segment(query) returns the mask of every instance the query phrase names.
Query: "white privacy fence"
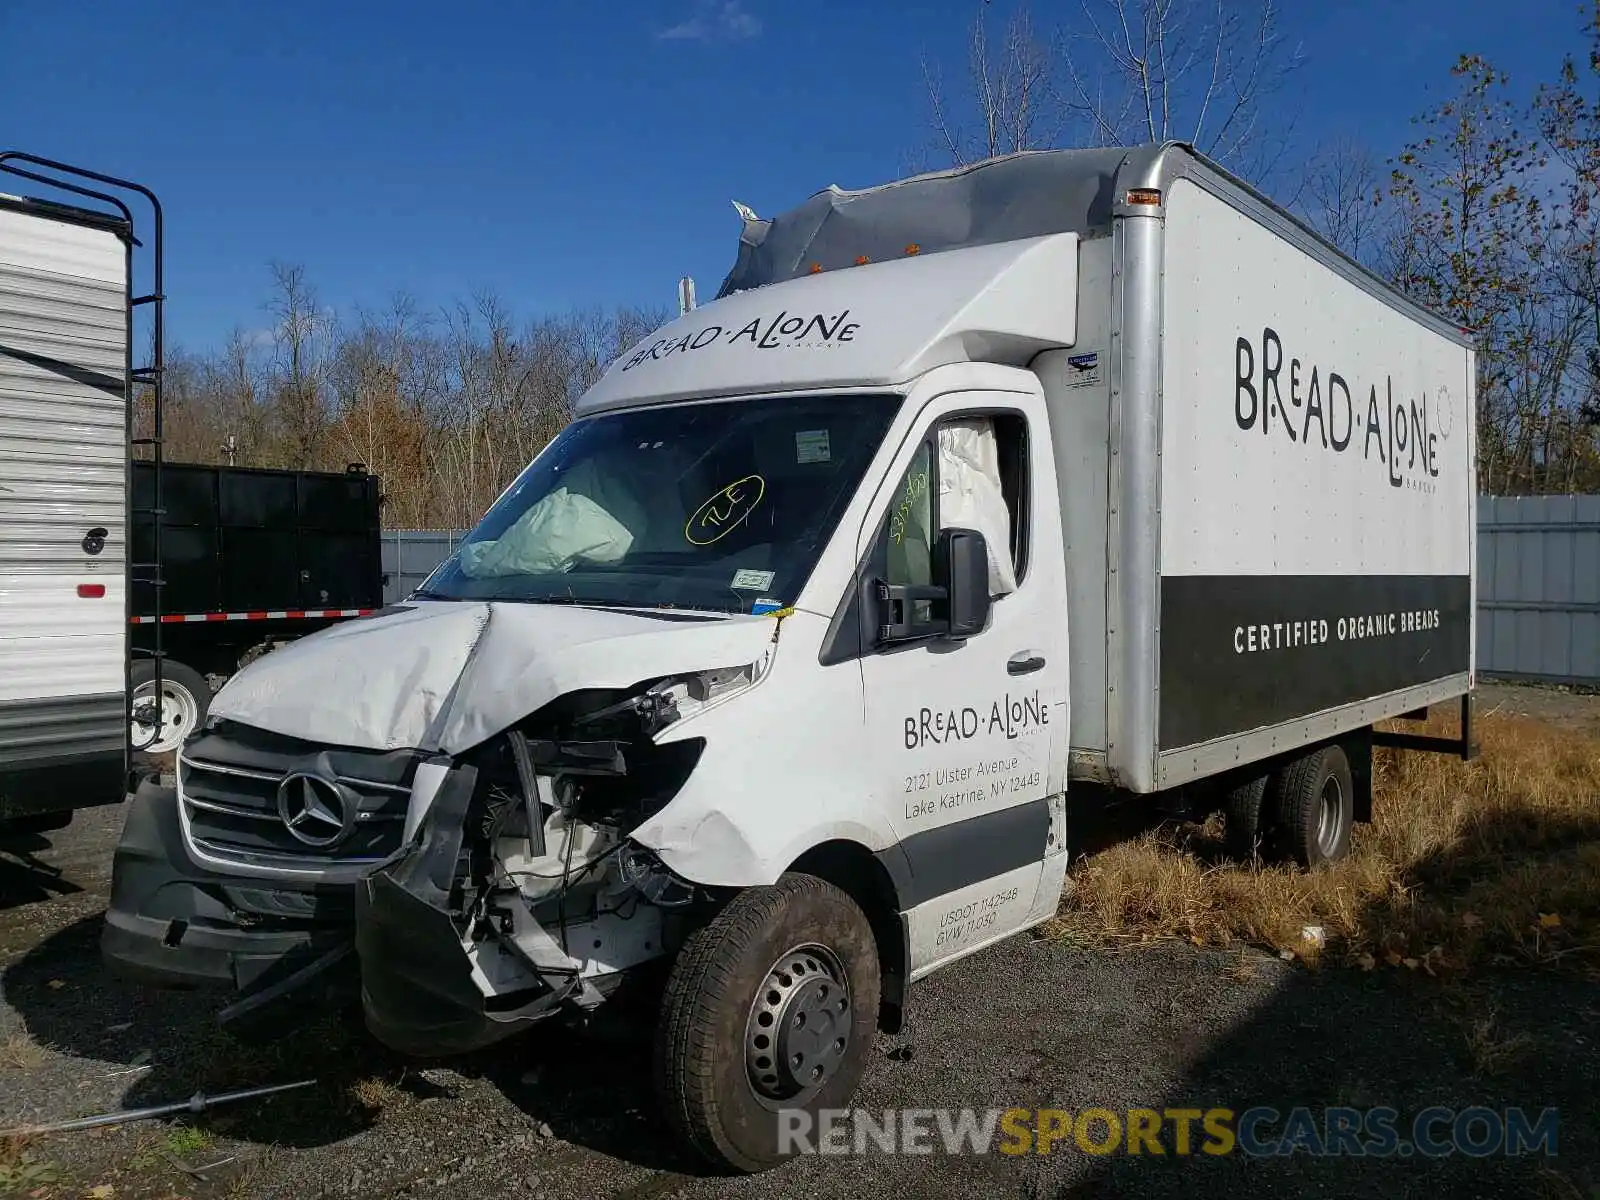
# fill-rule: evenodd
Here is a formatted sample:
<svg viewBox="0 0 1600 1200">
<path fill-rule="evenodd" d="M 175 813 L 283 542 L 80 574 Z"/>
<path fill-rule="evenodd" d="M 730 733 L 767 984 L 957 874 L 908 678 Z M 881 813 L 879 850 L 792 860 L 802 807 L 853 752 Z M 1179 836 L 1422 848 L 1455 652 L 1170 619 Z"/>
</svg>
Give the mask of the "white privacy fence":
<svg viewBox="0 0 1600 1200">
<path fill-rule="evenodd" d="M 1480 497 L 1478 541 L 1478 668 L 1485 675 L 1600 686 L 1600 496 L 1541 496 L 1537 497 Z M 384 532 L 382 553 L 386 602 L 397 600 L 418 586 L 464 535 L 463 531 L 397 530 Z"/>
</svg>

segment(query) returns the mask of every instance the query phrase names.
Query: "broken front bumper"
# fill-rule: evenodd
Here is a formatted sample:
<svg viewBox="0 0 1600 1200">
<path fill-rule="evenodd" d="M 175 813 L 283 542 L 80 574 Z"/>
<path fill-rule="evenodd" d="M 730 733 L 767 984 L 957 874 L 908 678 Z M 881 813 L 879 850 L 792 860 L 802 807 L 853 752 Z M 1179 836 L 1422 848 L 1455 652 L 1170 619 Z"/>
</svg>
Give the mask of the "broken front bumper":
<svg viewBox="0 0 1600 1200">
<path fill-rule="evenodd" d="M 303 885 L 285 881 L 266 883 L 213 872 L 193 862 L 183 846 L 175 789 L 147 782 L 135 793 L 114 858 L 111 898 L 101 939 L 102 955 L 115 974 L 163 987 L 226 989 L 237 996 L 219 1015 L 219 1021 L 238 1032 L 272 1032 L 278 1024 L 313 1011 L 355 1004 L 359 994 L 354 945 L 354 890 L 351 886 Z"/>
<path fill-rule="evenodd" d="M 364 1018 L 373 1035 L 396 1051 L 423 1057 L 445 1056 L 479 1049 L 557 1016 L 582 1017 L 613 997 L 628 980 L 649 977 L 637 969 L 663 960 L 667 937 L 660 908 L 620 881 L 604 906 L 542 924 L 516 887 L 470 900 L 459 867 L 472 851 L 464 848 L 477 775 L 475 767 L 457 764 L 444 779 L 415 837 L 403 850 L 359 880 L 356 891 L 356 937 Z"/>
</svg>

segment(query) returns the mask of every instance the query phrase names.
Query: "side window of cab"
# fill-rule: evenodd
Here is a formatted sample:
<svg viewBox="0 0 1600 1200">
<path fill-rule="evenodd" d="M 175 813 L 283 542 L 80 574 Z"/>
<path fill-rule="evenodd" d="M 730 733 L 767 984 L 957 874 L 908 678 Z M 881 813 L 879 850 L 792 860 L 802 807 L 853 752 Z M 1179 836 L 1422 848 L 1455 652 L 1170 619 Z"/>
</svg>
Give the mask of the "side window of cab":
<svg viewBox="0 0 1600 1200">
<path fill-rule="evenodd" d="M 899 478 L 851 592 L 843 598 L 819 658 L 823 665 L 847 661 L 911 640 L 940 634 L 949 616 L 943 590 L 937 585 L 942 531 L 955 528 L 982 532 L 989 552 L 990 598 L 999 599 L 1020 587 L 1026 573 L 1029 548 L 1028 424 L 1021 412 L 989 411 L 947 416 L 927 431 Z"/>
<path fill-rule="evenodd" d="M 891 585 L 927 586 L 932 580 L 934 555 L 940 532 L 948 528 L 973 528 L 984 534 L 991 551 L 991 591 L 997 599 L 1017 589 L 1027 566 L 1028 532 L 1027 424 L 1020 413 L 1000 412 L 948 417 L 928 432 L 896 488 L 880 534 L 884 578 Z"/>
<path fill-rule="evenodd" d="M 931 583 L 936 509 L 935 456 L 933 439 L 929 438 L 922 442 L 894 493 L 881 535 L 886 583 L 897 586 L 924 587 Z M 931 600 L 920 600 L 913 603 L 915 623 L 923 624 L 932 619 Z"/>
</svg>

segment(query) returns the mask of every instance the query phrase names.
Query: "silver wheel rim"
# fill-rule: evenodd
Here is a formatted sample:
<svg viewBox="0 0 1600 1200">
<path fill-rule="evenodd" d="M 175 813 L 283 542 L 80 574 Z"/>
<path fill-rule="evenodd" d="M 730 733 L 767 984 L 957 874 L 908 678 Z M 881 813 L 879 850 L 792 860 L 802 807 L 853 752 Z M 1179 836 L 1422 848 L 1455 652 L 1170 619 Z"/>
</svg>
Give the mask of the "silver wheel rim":
<svg viewBox="0 0 1600 1200">
<path fill-rule="evenodd" d="M 161 680 L 160 710 L 158 715 L 154 681 L 147 681 L 134 688 L 130 721 L 130 739 L 134 749 L 145 753 L 162 754 L 176 751 L 198 723 L 198 702 L 189 690 L 169 679 Z"/>
<path fill-rule="evenodd" d="M 1330 856 L 1336 849 L 1342 824 L 1342 787 L 1336 775 L 1326 779 L 1320 792 L 1317 836 L 1318 848 L 1324 857 Z"/>
<path fill-rule="evenodd" d="M 747 1018 L 745 1058 L 748 1077 L 758 1094 L 767 1099 L 802 1105 L 836 1075 L 851 1043 L 853 1016 L 848 978 L 836 954 L 821 945 L 804 944 L 789 951 L 772 963 L 758 991 Z"/>
</svg>

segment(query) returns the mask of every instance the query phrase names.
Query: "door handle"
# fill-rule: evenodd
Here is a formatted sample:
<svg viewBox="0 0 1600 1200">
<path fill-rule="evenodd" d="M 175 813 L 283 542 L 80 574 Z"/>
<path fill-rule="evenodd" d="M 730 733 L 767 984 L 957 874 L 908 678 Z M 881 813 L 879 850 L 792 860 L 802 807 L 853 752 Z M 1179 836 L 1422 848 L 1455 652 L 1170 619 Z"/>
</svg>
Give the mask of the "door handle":
<svg viewBox="0 0 1600 1200">
<path fill-rule="evenodd" d="M 1013 655 L 1007 662 L 1007 671 L 1009 675 L 1018 676 L 1035 672 L 1042 669 L 1046 664 L 1045 659 L 1036 653 L 1026 651 Z"/>
</svg>

